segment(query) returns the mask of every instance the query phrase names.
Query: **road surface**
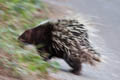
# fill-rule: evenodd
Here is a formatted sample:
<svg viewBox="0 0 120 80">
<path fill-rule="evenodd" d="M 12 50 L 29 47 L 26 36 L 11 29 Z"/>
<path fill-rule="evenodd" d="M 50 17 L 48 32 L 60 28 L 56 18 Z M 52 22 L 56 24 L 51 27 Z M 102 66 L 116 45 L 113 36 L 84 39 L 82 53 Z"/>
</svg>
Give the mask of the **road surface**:
<svg viewBox="0 0 120 80">
<path fill-rule="evenodd" d="M 120 80 L 120 44 L 120 8 L 120 0 L 64 0 L 48 0 L 48 1 L 58 5 L 64 6 L 68 6 L 70 7 L 78 13 L 79 13 L 85 16 L 85 17 L 89 17 L 94 23 L 100 23 L 95 25 L 94 25 L 98 32 L 96 34 L 99 36 L 97 37 L 91 37 L 92 41 L 95 46 L 97 46 L 103 50 L 100 50 L 102 57 L 103 55 L 104 61 L 95 68 L 93 68 L 87 65 L 82 65 L 84 66 L 83 68 L 82 75 L 78 76 L 72 74 L 68 72 L 62 71 L 62 70 L 56 73 L 51 73 L 51 75 L 64 80 Z M 60 62 L 60 63 L 63 69 L 67 70 L 69 68 L 63 61 L 59 60 L 57 61 Z"/>
</svg>

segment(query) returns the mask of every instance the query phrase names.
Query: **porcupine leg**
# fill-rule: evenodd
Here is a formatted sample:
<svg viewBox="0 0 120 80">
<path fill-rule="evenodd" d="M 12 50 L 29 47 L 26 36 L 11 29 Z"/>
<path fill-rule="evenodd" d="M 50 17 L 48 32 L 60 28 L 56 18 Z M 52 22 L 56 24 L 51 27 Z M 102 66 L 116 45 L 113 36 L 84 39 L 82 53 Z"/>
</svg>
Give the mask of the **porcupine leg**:
<svg viewBox="0 0 120 80">
<path fill-rule="evenodd" d="M 46 61 L 50 60 L 53 56 L 54 55 L 50 54 L 48 55 L 49 54 L 46 55 L 41 53 L 45 53 L 47 52 L 43 49 L 39 49 L 38 47 L 37 51 L 38 51 L 40 56 L 42 57 L 44 61 Z"/>
<path fill-rule="evenodd" d="M 79 75 L 81 71 L 82 67 L 80 60 L 75 58 L 66 58 L 65 60 L 70 66 L 70 67 L 74 68 L 73 69 L 69 71 L 75 74 L 78 75 Z"/>
</svg>

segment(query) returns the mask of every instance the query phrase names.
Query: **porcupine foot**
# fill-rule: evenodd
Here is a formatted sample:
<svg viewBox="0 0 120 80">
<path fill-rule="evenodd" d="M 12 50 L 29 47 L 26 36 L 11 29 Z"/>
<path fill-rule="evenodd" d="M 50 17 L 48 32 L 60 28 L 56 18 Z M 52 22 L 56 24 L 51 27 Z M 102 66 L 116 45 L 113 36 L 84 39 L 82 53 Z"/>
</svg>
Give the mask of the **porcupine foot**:
<svg viewBox="0 0 120 80">
<path fill-rule="evenodd" d="M 70 70 L 70 72 L 76 75 L 81 75 L 81 64 L 79 65 L 74 66 L 72 70 Z"/>
<path fill-rule="evenodd" d="M 80 75 L 81 74 L 82 66 L 80 60 L 76 58 L 66 58 L 65 60 L 69 65 L 69 66 L 73 68 L 74 69 L 70 70 L 70 72 L 76 75 Z"/>
</svg>

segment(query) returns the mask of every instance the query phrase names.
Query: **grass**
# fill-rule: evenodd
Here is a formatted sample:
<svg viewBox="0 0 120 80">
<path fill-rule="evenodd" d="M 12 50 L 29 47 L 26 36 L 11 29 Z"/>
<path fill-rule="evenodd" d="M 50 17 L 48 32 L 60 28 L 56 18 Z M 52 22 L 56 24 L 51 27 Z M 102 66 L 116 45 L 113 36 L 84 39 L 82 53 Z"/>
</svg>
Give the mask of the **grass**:
<svg viewBox="0 0 120 80">
<path fill-rule="evenodd" d="M 46 8 L 42 2 L 40 1 L 42 0 L 0 0 L 0 58 L 0 62 L 3 67 L 3 68 L 8 69 L 12 69 L 14 74 L 19 73 L 26 73 L 30 71 L 34 71 L 47 72 L 47 68 L 51 65 L 57 68 L 59 68 L 59 64 L 58 64 L 55 62 L 51 63 L 53 64 L 48 64 L 47 62 L 43 61 L 41 57 L 37 54 L 36 48 L 34 47 L 31 49 L 27 49 L 23 48 L 23 44 L 20 43 L 17 39 L 20 34 L 25 30 L 35 26 L 35 25 L 40 23 L 42 21 L 47 19 L 47 17 L 40 13 L 44 13 L 46 12 Z"/>
</svg>

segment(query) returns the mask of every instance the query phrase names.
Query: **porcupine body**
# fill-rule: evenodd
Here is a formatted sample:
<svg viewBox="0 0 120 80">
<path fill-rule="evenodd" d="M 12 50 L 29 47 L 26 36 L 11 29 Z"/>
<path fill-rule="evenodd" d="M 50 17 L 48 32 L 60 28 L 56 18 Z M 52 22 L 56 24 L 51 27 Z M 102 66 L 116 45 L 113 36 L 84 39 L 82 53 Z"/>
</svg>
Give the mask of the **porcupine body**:
<svg viewBox="0 0 120 80">
<path fill-rule="evenodd" d="M 100 60 L 98 56 L 96 56 L 100 54 L 96 52 L 91 45 L 89 41 L 87 30 L 85 29 L 83 24 L 82 24 L 76 20 L 72 20 L 62 19 L 60 20 L 52 21 L 48 21 L 32 29 L 28 30 L 28 32 L 31 32 L 29 40 L 31 40 L 31 43 L 37 45 L 41 43 L 45 45 L 43 48 L 38 48 L 38 51 L 44 51 L 49 53 L 50 54 L 47 59 L 51 59 L 52 57 L 56 57 L 64 59 L 73 69 L 74 70 L 71 70 L 73 73 L 78 74 L 80 73 L 82 65 L 80 64 L 84 63 L 88 63 L 92 65 L 95 65 L 95 62 L 100 62 Z M 37 38 L 34 36 L 38 36 Z M 24 35 L 26 34 L 24 33 L 23 33 Z M 28 41 L 27 39 L 26 43 Z M 30 39 L 33 38 L 35 39 Z"/>
</svg>

